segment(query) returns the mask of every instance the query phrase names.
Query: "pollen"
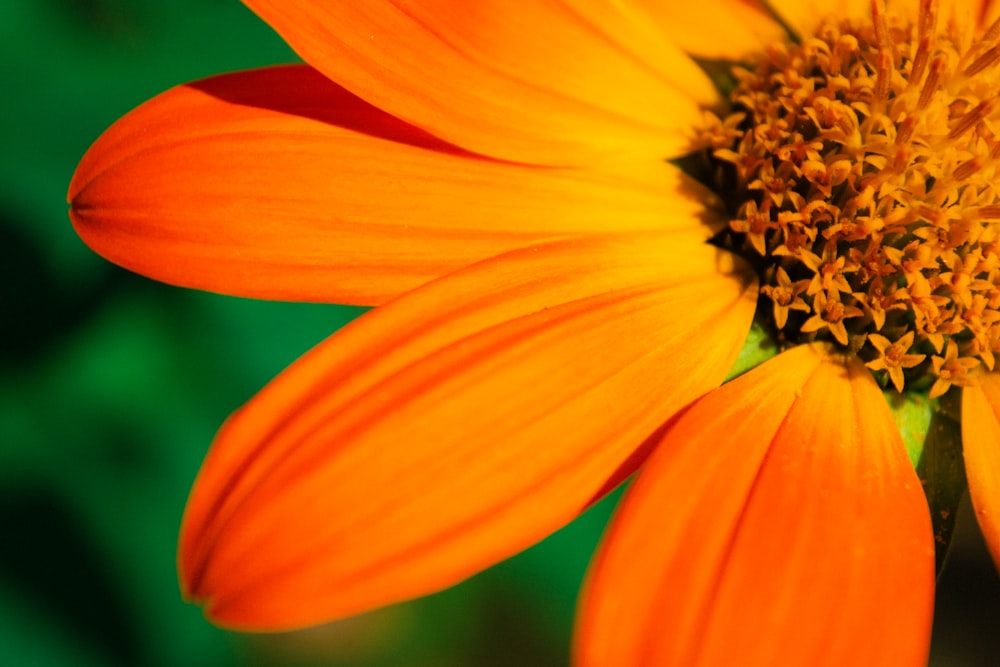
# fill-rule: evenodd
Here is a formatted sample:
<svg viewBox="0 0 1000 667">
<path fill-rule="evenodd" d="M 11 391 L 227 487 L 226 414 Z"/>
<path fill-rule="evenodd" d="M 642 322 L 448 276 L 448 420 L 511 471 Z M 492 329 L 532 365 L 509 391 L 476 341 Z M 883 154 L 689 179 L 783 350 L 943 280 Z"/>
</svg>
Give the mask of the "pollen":
<svg viewBox="0 0 1000 667">
<path fill-rule="evenodd" d="M 929 391 L 932 397 L 975 381 L 977 367 L 992 370 L 1000 347 L 1000 119 L 1000 22 L 977 35 L 954 20 L 940 21 L 937 0 L 922 0 L 918 12 L 888 13 L 882 0 L 873 0 L 871 21 L 826 20 L 800 42 L 772 45 L 757 62 L 733 68 L 729 114 L 709 115 L 702 138 L 710 183 L 725 200 L 732 222 L 715 242 L 747 258 L 760 274 L 762 316 L 783 345 L 823 340 L 859 355 L 885 386 Z"/>
</svg>

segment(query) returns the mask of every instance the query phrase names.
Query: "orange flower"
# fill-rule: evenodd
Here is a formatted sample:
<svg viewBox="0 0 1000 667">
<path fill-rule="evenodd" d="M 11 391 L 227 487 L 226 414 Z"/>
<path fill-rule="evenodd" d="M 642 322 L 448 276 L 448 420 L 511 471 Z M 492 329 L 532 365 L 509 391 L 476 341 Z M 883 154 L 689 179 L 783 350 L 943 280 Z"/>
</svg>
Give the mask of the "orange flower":
<svg viewBox="0 0 1000 667">
<path fill-rule="evenodd" d="M 918 665 L 927 661 L 936 555 L 928 505 L 879 384 L 907 398 L 959 394 L 969 488 L 993 555 L 1000 561 L 1000 381 L 981 364 L 1000 350 L 1000 242 L 995 230 L 1000 139 L 993 134 L 1000 54 L 993 4 L 955 0 L 818 2 L 734 0 L 668 3 L 586 1 L 321 3 L 302 0 L 245 0 L 309 63 L 219 76 L 170 90 L 121 119 L 85 155 L 70 186 L 71 218 L 84 241 L 113 262 L 165 282 L 243 296 L 378 305 L 290 367 L 222 426 L 192 491 L 178 547 L 182 587 L 220 625 L 247 630 L 287 629 L 341 617 L 444 588 L 542 539 L 643 465 L 595 560 L 581 605 L 574 659 L 581 665 L 843 664 L 861 655 L 866 664 Z M 779 355 L 724 384 L 739 354 L 754 315 Z M 732 93 L 722 96 L 693 58 L 737 65 L 715 77 Z M 884 286 L 893 291 L 891 308 L 868 303 Z"/>
</svg>

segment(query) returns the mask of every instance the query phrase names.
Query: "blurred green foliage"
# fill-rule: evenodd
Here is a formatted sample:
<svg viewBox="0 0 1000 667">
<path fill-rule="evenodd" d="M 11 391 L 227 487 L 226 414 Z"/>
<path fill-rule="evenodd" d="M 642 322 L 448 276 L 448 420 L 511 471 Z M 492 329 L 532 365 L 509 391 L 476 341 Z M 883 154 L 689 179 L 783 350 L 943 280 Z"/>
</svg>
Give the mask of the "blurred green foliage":
<svg viewBox="0 0 1000 667">
<path fill-rule="evenodd" d="M 224 418 L 292 360 L 358 314 L 361 309 L 333 306 L 255 302 L 165 287 L 121 270 L 93 255 L 76 237 L 66 215 L 65 192 L 76 162 L 95 138 L 126 111 L 173 85 L 225 71 L 297 60 L 287 45 L 236 0 L 11 0 L 0 4 L 0 84 L 3 88 L 0 166 L 0 308 L 0 524 L 0 664 L 17 666 L 168 665 L 457 665 L 556 664 L 565 661 L 577 586 L 611 507 L 603 506 L 545 546 L 443 594 L 317 629 L 284 635 L 242 636 L 217 630 L 179 596 L 174 565 L 176 533 L 188 489 L 216 428 Z"/>
<path fill-rule="evenodd" d="M 565 665 L 576 593 L 590 555 L 612 508 L 607 501 L 543 544 L 455 588 L 435 596 L 303 632 L 245 637 L 216 630 L 179 597 L 174 566 L 175 538 L 186 494 L 214 431 L 227 414 L 305 350 L 360 313 L 359 308 L 255 302 L 165 287 L 115 268 L 89 252 L 75 236 L 66 215 L 65 191 L 77 160 L 99 133 L 126 111 L 172 85 L 224 71 L 295 60 L 295 56 L 269 28 L 235 0 L 5 0 L 0 9 L 0 309 L 0 664 L 18 667 L 262 665 L 420 666 Z M 941 641 L 935 645 L 935 665 L 988 664 L 998 654 L 996 577 L 975 541 L 969 557 L 956 553 L 959 576 L 942 597 Z M 979 597 L 956 590 L 967 583 Z"/>
</svg>

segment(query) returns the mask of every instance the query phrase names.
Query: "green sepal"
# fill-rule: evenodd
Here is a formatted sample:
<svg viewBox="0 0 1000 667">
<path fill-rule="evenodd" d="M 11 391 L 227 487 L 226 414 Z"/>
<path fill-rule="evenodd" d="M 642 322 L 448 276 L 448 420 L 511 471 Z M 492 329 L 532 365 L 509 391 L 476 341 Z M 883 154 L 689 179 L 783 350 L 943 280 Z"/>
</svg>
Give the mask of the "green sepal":
<svg viewBox="0 0 1000 667">
<path fill-rule="evenodd" d="M 748 333 L 742 349 L 726 377 L 727 382 L 759 365 L 777 355 L 779 351 L 778 346 L 769 332 L 768 328 L 759 323 L 756 317 Z"/>
<path fill-rule="evenodd" d="M 923 487 L 930 511 L 935 544 L 937 573 L 941 572 L 952 540 L 958 508 L 966 488 L 966 481 L 962 453 L 959 402 L 960 390 L 954 388 L 938 399 L 929 399 L 924 393 L 900 394 L 887 390 L 886 395 L 910 457 Z"/>
</svg>

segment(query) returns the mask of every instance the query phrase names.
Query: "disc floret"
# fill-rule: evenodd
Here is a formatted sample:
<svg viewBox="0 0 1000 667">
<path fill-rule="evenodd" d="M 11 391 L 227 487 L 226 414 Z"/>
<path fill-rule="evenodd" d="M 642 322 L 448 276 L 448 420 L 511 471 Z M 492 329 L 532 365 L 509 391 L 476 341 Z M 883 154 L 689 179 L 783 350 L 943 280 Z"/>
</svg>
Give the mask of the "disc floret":
<svg viewBox="0 0 1000 667">
<path fill-rule="evenodd" d="M 875 373 L 896 388 L 929 386 L 932 397 L 973 382 L 977 368 L 992 370 L 1000 347 L 1000 140 L 996 132 L 1000 86 L 1000 22 L 975 38 L 950 25 L 938 26 L 936 1 L 925 0 L 913 18 L 887 14 L 879 1 L 873 2 L 873 21 L 863 24 L 830 19 L 800 43 L 771 46 L 755 68 L 735 67 L 731 114 L 710 117 L 705 140 L 714 185 L 726 200 L 733 221 L 717 241 L 748 258 L 760 273 L 762 303 L 779 340 L 789 343 L 826 339 L 861 356 Z"/>
</svg>

